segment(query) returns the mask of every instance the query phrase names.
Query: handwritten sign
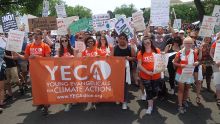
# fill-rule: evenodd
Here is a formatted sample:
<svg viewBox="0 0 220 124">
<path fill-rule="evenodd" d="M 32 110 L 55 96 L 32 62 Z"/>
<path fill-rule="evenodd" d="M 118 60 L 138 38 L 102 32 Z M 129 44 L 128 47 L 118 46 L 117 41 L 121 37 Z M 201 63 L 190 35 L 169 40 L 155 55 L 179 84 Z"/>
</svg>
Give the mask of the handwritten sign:
<svg viewBox="0 0 220 124">
<path fill-rule="evenodd" d="M 151 9 L 150 18 L 152 22 L 151 26 L 168 26 L 169 19 L 169 15 L 170 13 L 169 14 L 170 4 L 170 0 L 151 0 Z"/>
<path fill-rule="evenodd" d="M 211 36 L 213 33 L 214 28 L 216 23 L 217 17 L 208 16 L 204 16 L 202 24 L 200 28 L 199 35 L 200 36 L 207 37 L 211 37 Z"/>
<path fill-rule="evenodd" d="M 49 1 L 45 0 L 43 2 L 43 6 L 42 17 L 48 17 L 49 7 Z"/>
<path fill-rule="evenodd" d="M 65 9 L 65 5 L 61 4 L 62 5 L 56 5 L 55 9 L 56 7 L 56 11 L 57 15 L 58 18 L 67 17 L 66 10 Z"/>
<path fill-rule="evenodd" d="M 187 65 L 184 69 L 183 67 L 182 73 L 179 80 L 180 82 L 184 82 L 188 80 L 188 79 L 193 77 L 194 68 L 196 67 L 189 65 Z"/>
<path fill-rule="evenodd" d="M 122 18 L 118 19 L 118 20 L 115 25 L 115 29 L 118 34 L 121 34 L 123 32 L 127 35 L 129 39 L 133 38 L 134 34 L 133 35 L 133 30 L 132 29 L 126 20 L 126 18 Z"/>
<path fill-rule="evenodd" d="M 11 51 L 17 52 L 21 52 L 22 51 L 22 47 L 25 33 L 21 31 L 11 30 L 10 31 L 8 34 L 8 40 L 6 44 L 6 50 Z"/>
<path fill-rule="evenodd" d="M 42 30 L 57 30 L 57 22 L 56 17 L 44 17 L 40 18 L 28 19 L 29 29 L 30 32 L 33 32 L 34 30 L 34 29 L 38 28 Z"/>
<path fill-rule="evenodd" d="M 167 67 L 169 56 L 169 54 L 154 54 L 154 73 L 159 73 L 165 71 L 166 66 Z"/>
<path fill-rule="evenodd" d="M 93 15 L 92 19 L 93 21 L 93 26 L 95 31 L 99 31 L 106 30 L 110 29 L 110 20 L 109 22 L 110 17 L 109 14 L 96 14 L 98 15 Z"/>
<path fill-rule="evenodd" d="M 18 29 L 17 22 L 16 24 L 16 19 L 14 15 L 15 14 L 7 14 L 1 18 L 2 22 L 2 27 L 4 32 L 9 32 L 10 29 L 14 30 Z"/>
<path fill-rule="evenodd" d="M 214 59 L 212 60 L 216 61 L 220 61 L 220 42 L 216 42 L 216 46 L 214 55 Z"/>
<path fill-rule="evenodd" d="M 213 17 L 217 17 L 217 19 L 216 24 L 214 29 L 214 33 L 218 33 L 220 30 L 220 5 L 215 5 L 212 15 Z"/>
<path fill-rule="evenodd" d="M 86 48 L 85 44 L 83 43 L 85 42 L 77 41 L 75 43 L 75 49 L 79 50 L 80 53 L 84 51 Z"/>
<path fill-rule="evenodd" d="M 181 29 L 181 19 L 175 19 L 174 21 L 173 28 L 177 29 Z"/>
<path fill-rule="evenodd" d="M 133 21 L 133 25 L 137 32 L 138 31 L 144 31 L 146 29 L 144 21 L 143 12 L 139 11 L 140 12 L 133 13 L 132 16 Z"/>
</svg>

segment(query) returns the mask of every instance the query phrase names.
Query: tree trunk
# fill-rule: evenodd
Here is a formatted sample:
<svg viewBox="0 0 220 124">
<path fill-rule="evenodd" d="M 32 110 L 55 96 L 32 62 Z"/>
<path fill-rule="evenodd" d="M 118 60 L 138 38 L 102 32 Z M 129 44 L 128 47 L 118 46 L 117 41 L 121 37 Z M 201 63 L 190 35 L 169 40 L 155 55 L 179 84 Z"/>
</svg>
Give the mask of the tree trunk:
<svg viewBox="0 0 220 124">
<path fill-rule="evenodd" d="M 203 5 L 201 1 L 202 0 L 194 0 L 194 3 L 197 9 L 200 22 L 202 22 L 203 18 L 203 17 L 205 14 L 204 6 Z"/>
</svg>

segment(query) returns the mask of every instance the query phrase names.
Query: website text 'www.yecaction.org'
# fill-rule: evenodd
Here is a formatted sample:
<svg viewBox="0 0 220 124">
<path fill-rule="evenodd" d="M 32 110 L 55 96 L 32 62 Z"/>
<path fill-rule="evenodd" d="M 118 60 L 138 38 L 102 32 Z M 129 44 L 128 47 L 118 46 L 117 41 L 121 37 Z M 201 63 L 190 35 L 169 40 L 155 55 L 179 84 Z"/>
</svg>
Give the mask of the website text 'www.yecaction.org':
<svg viewBox="0 0 220 124">
<path fill-rule="evenodd" d="M 61 95 L 57 96 L 57 99 L 70 99 L 73 98 L 71 99 L 80 98 L 102 98 L 103 97 L 102 94 L 70 94 L 68 95 Z"/>
</svg>

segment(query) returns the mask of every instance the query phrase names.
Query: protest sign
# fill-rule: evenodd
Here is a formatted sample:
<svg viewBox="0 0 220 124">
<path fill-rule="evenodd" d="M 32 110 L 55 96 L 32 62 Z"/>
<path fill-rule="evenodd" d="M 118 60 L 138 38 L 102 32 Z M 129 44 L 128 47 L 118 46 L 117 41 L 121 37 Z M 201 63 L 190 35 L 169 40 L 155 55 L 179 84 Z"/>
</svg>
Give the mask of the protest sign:
<svg viewBox="0 0 220 124">
<path fill-rule="evenodd" d="M 42 30 L 57 30 L 57 24 L 56 17 L 44 17 L 40 18 L 28 19 L 29 29 L 30 32 L 32 32 L 37 28 L 41 29 Z"/>
<path fill-rule="evenodd" d="M 91 28 L 91 19 L 90 19 L 85 18 L 81 19 L 71 24 L 70 25 L 69 27 L 71 34 L 75 35 L 74 34 L 83 30 L 87 30 L 87 29 Z"/>
<path fill-rule="evenodd" d="M 112 20 L 111 18 L 109 22 L 110 26 L 110 29 L 114 29 L 115 28 L 115 24 L 117 21 L 117 19 L 116 18 L 112 18 Z"/>
<path fill-rule="evenodd" d="M 133 21 L 133 25 L 137 32 L 138 31 L 144 31 L 146 28 L 144 21 L 143 12 L 139 11 L 140 12 L 133 13 L 132 16 Z"/>
<path fill-rule="evenodd" d="M 24 37 L 25 33 L 21 31 L 11 30 L 10 30 L 8 34 L 8 39 L 6 45 L 6 50 L 11 51 L 17 52 L 21 52 L 22 51 L 22 47 L 24 39 Z"/>
<path fill-rule="evenodd" d="M 220 42 L 216 42 L 216 46 L 214 55 L 214 59 L 212 60 L 216 61 L 220 61 Z"/>
<path fill-rule="evenodd" d="M 79 18 L 78 16 L 71 16 L 73 17 L 61 18 L 57 18 L 57 28 L 58 26 L 57 34 L 60 35 L 64 35 L 68 34 L 68 28 L 70 24 L 80 19 Z"/>
<path fill-rule="evenodd" d="M 121 34 L 123 32 L 127 35 L 129 39 L 133 38 L 134 34 L 132 29 L 126 20 L 126 18 L 122 18 L 118 19 L 118 20 L 115 24 L 115 29 L 118 34 Z"/>
<path fill-rule="evenodd" d="M 213 33 L 214 28 L 216 23 L 217 17 L 208 16 L 204 16 L 202 24 L 200 28 L 199 35 L 200 36 L 207 37 L 211 37 L 211 36 Z"/>
<path fill-rule="evenodd" d="M 155 54 L 153 55 L 154 57 L 154 73 L 159 73 L 165 71 L 166 66 L 167 67 L 169 56 L 169 54 Z"/>
<path fill-rule="evenodd" d="M 110 18 L 109 14 L 96 14 L 98 15 L 93 15 L 92 19 L 93 21 L 93 26 L 95 31 L 99 31 L 106 30 L 110 29 Z"/>
<path fill-rule="evenodd" d="M 125 18 L 126 18 L 126 15 L 122 14 L 123 15 L 119 14 L 116 14 L 115 17 L 116 19 Z"/>
<path fill-rule="evenodd" d="M 48 17 L 49 7 L 49 1 L 45 0 L 43 2 L 43 6 L 42 17 Z"/>
<path fill-rule="evenodd" d="M 63 4 L 59 5 L 56 5 L 55 9 L 56 7 L 56 11 L 57 15 L 58 18 L 67 17 L 66 10 L 65 9 L 65 5 Z"/>
<path fill-rule="evenodd" d="M 16 21 L 16 19 L 14 15 L 15 14 L 8 14 L 10 13 L 7 14 L 1 18 L 3 31 L 5 32 L 9 32 L 10 29 L 15 30 L 19 29 L 18 28 Z"/>
<path fill-rule="evenodd" d="M 151 11 L 150 16 L 151 22 L 152 20 L 151 26 L 168 26 L 169 20 L 169 16 L 170 12 L 169 14 L 170 4 L 170 0 L 151 0 Z"/>
<path fill-rule="evenodd" d="M 181 28 L 181 19 L 174 19 L 174 21 L 173 28 L 176 29 L 180 30 Z"/>
<path fill-rule="evenodd" d="M 75 48 L 77 51 L 78 49 L 80 53 L 84 51 L 86 48 L 85 43 L 80 41 L 76 41 L 75 44 Z"/>
<path fill-rule="evenodd" d="M 80 102 L 113 102 L 117 101 L 122 103 L 124 99 L 125 63 L 125 59 L 121 57 L 113 57 L 107 58 L 103 57 L 97 58 L 93 57 L 89 58 L 88 57 L 84 58 L 45 58 L 41 57 L 30 61 L 30 73 L 32 81 L 33 105 L 48 104 L 60 104 Z"/>
<path fill-rule="evenodd" d="M 5 49 L 6 48 L 6 44 L 7 38 L 3 37 L 5 36 L 0 36 L 0 48 Z"/>
<path fill-rule="evenodd" d="M 2 25 L 0 25 L 0 33 L 4 33 L 2 27 Z"/>
<path fill-rule="evenodd" d="M 215 5 L 212 15 L 213 17 L 217 17 L 217 19 L 216 24 L 214 29 L 214 33 L 218 33 L 220 30 L 220 5 Z"/>
<path fill-rule="evenodd" d="M 193 74 L 195 67 L 196 66 L 187 65 L 187 66 L 183 68 L 182 73 L 180 77 L 179 81 L 184 83 L 185 82 L 190 78 L 193 78 Z"/>
</svg>

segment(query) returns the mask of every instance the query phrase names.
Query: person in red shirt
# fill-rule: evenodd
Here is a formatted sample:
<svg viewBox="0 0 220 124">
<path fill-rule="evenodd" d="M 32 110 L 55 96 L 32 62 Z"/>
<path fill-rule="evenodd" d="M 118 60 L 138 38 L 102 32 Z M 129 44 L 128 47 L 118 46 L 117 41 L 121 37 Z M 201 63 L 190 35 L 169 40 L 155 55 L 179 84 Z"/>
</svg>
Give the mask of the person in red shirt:
<svg viewBox="0 0 220 124">
<path fill-rule="evenodd" d="M 110 56 L 111 55 L 111 51 L 112 49 L 108 44 L 106 37 L 107 36 L 102 35 L 98 42 L 97 48 L 100 50 L 100 56 Z"/>
<path fill-rule="evenodd" d="M 215 65 L 213 67 L 214 77 L 214 81 L 216 85 L 216 91 L 217 101 L 217 105 L 220 106 L 220 82 L 219 84 L 220 80 L 219 81 L 220 73 L 220 61 L 215 61 Z M 220 33 L 218 33 L 217 36 L 217 40 L 212 44 L 210 52 L 210 56 L 214 59 L 214 56 L 217 43 L 220 43 Z"/>
<path fill-rule="evenodd" d="M 198 64 L 197 59 L 198 61 L 198 57 L 197 55 L 192 48 L 193 44 L 193 42 L 192 38 L 188 37 L 186 38 L 185 38 L 183 42 L 184 48 L 177 53 L 173 61 L 173 64 L 177 67 L 175 80 L 178 82 L 178 98 L 179 112 L 183 114 L 185 111 L 183 106 L 183 102 L 185 102 L 188 97 L 190 85 L 194 82 L 194 79 L 193 74 L 185 79 L 183 79 L 183 77 L 182 72 L 184 68 L 190 66 L 194 66 L 193 70 Z M 192 74 L 193 72 L 192 70 Z"/>
<path fill-rule="evenodd" d="M 25 55 L 21 55 L 17 53 L 13 53 L 14 55 L 14 57 L 26 60 L 33 59 L 37 57 L 50 57 L 50 54 L 51 50 L 49 46 L 45 43 L 43 41 L 43 33 L 40 29 L 36 29 L 34 35 L 34 42 L 31 43 L 27 45 L 26 49 L 25 50 Z M 42 109 L 43 114 L 46 115 L 48 114 L 48 109 L 49 105 L 41 105 L 36 108 L 38 109 Z"/>
<path fill-rule="evenodd" d="M 67 35 L 63 36 L 61 36 L 59 41 L 60 45 L 60 48 L 58 50 L 58 57 L 73 57 L 74 55 L 74 50 L 71 46 L 69 39 L 69 36 Z"/>
<path fill-rule="evenodd" d="M 159 84 L 161 80 L 161 73 L 154 73 L 154 54 L 160 54 L 160 50 L 153 45 L 152 41 L 152 37 L 150 36 L 145 36 L 143 39 L 141 51 L 139 51 L 137 56 L 138 62 L 138 68 L 140 69 L 140 73 L 139 75 L 143 84 L 145 88 L 146 94 L 147 94 L 148 108 L 146 112 L 147 114 L 151 114 L 151 113 L 153 109 L 153 98 L 156 97 L 157 91 L 158 93 L 159 85 Z"/>
<path fill-rule="evenodd" d="M 84 42 L 86 46 L 86 49 L 82 52 L 82 56 L 85 57 L 94 57 L 102 55 L 101 54 L 101 50 L 97 49 L 96 44 L 96 42 L 94 38 L 92 37 L 88 37 L 84 40 L 86 41 Z"/>
</svg>

